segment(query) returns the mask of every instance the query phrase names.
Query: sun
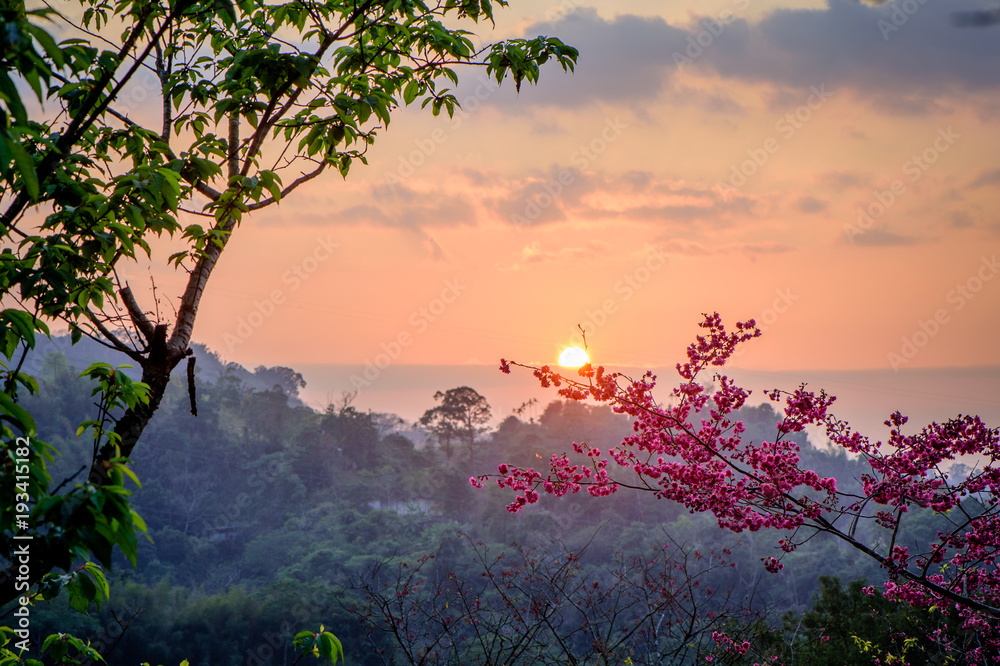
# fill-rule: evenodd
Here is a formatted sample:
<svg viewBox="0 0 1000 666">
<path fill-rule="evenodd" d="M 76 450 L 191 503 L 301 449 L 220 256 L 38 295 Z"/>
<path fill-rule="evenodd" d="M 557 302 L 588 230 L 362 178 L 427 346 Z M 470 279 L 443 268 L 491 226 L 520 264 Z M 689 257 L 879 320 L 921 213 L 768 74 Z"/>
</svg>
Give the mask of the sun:
<svg viewBox="0 0 1000 666">
<path fill-rule="evenodd" d="M 573 346 L 565 349 L 560 354 L 558 364 L 563 367 L 577 368 L 589 363 L 589 357 L 586 351 L 582 348 Z"/>
</svg>

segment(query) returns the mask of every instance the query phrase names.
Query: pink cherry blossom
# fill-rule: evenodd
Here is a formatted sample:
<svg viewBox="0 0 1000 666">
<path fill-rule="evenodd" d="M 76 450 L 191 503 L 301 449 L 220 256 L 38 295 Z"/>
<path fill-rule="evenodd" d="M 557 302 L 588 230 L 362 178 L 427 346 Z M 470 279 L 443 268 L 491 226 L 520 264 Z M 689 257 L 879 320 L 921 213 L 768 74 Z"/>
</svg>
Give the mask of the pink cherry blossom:
<svg viewBox="0 0 1000 666">
<path fill-rule="evenodd" d="M 886 441 L 872 441 L 832 414 L 835 397 L 800 386 L 792 391 L 767 391 L 769 400 L 783 405 L 773 438 L 755 442 L 744 437 L 744 425 L 734 416 L 751 394 L 725 375 L 713 374 L 711 391 L 697 380 L 706 372 L 723 367 L 738 347 L 761 334 L 753 321 L 737 323 L 734 332 L 727 332 L 717 312 L 699 323 L 706 332 L 687 348 L 687 361 L 676 365 L 679 380 L 664 405 L 652 397 L 658 377 L 648 372 L 637 379 L 585 365 L 576 378 L 564 377 L 547 366 L 529 367 L 543 387 L 554 387 L 562 398 L 601 402 L 632 419 L 633 433 L 605 453 L 585 443 L 572 443 L 572 453 L 553 453 L 545 472 L 503 464 L 497 474 L 474 477 L 470 481 L 479 488 L 489 477 L 516 495 L 507 508 L 511 513 L 539 500 L 539 491 L 558 497 L 585 489 L 596 498 L 612 494 L 620 487 L 637 488 L 680 503 L 693 512 L 711 512 L 721 527 L 736 532 L 773 529 L 783 533 L 776 541 L 776 555 L 762 558 L 766 570 L 775 574 L 783 568 L 781 557 L 817 533 L 840 539 L 881 564 L 887 574 L 882 593 L 888 598 L 957 615 L 964 630 L 979 633 L 979 644 L 964 653 L 968 663 L 989 663 L 1000 654 L 1000 570 L 997 565 L 1000 536 L 997 495 L 1000 479 L 1000 432 L 973 416 L 958 416 L 943 423 L 932 423 L 915 434 L 904 434 L 907 418 L 898 412 L 888 416 Z M 863 496 L 840 493 L 837 481 L 800 466 L 799 448 L 791 436 L 809 427 L 822 429 L 831 443 L 864 460 L 868 468 L 860 480 Z M 915 507 L 949 515 L 956 528 L 917 548 L 894 543 L 900 524 Z M 873 520 L 891 535 L 887 544 L 858 541 L 853 524 Z M 966 478 L 951 479 L 944 469 L 964 456 L 976 456 L 980 463 Z M 503 372 L 521 364 L 502 359 Z M 942 634 L 938 639 L 944 644 L 952 639 Z"/>
</svg>

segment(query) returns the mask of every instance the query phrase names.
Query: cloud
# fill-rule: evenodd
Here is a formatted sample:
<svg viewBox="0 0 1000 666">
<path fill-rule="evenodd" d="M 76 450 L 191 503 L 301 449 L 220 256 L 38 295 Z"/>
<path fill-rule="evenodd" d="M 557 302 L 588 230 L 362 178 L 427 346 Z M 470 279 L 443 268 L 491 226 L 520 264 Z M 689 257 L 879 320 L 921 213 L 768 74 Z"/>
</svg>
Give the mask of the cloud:
<svg viewBox="0 0 1000 666">
<path fill-rule="evenodd" d="M 580 207 L 583 196 L 595 186 L 592 175 L 574 167 L 560 168 L 554 165 L 546 172 L 536 173 L 517 179 L 510 179 L 502 192 L 495 195 L 489 201 L 490 208 L 503 220 L 520 227 L 538 226 L 567 220 L 567 210 Z"/>
<path fill-rule="evenodd" d="M 955 210 L 950 213 L 948 226 L 956 229 L 967 228 L 974 225 L 974 221 L 972 216 L 968 211 L 960 210 Z"/>
<path fill-rule="evenodd" d="M 882 108 L 902 113 L 919 113 L 935 105 L 935 101 L 954 93 L 995 90 L 1000 83 L 996 75 L 1000 62 L 1000 43 L 994 31 L 955 28 L 950 20 L 953 11 L 984 8 L 986 0 L 956 0 L 952 2 L 908 2 L 906 12 L 898 2 L 875 6 L 848 0 L 830 0 L 823 9 L 779 9 L 755 24 L 739 21 L 730 26 L 695 64 L 709 66 L 722 76 L 749 81 L 767 82 L 802 89 L 822 83 L 834 89 L 849 88 Z"/>
<path fill-rule="evenodd" d="M 855 245 L 866 247 L 894 247 L 914 245 L 918 242 L 915 238 L 901 235 L 884 229 L 870 229 L 861 234 L 855 235 L 845 242 Z"/>
<path fill-rule="evenodd" d="M 992 187 L 1000 185 L 1000 169 L 996 169 L 994 170 L 986 171 L 977 176 L 969 186 L 971 188 Z"/>
<path fill-rule="evenodd" d="M 422 243 L 427 253 L 429 259 L 434 262 L 443 261 L 448 258 L 448 254 L 433 237 L 425 234 Z"/>
<path fill-rule="evenodd" d="M 718 16 L 694 17 L 689 25 L 673 25 L 658 16 L 621 15 L 605 20 L 592 8 L 579 8 L 556 21 L 526 27 L 524 35 L 554 34 L 581 51 L 575 75 L 549 68 L 542 72 L 540 84 L 515 95 L 511 87 L 492 96 L 489 102 L 522 108 L 535 105 L 575 108 L 594 103 L 644 103 L 667 94 L 681 102 L 695 103 L 714 113 L 739 112 L 740 106 L 720 91 L 696 95 L 686 88 L 674 88 L 675 73 L 706 73 L 753 84 L 768 83 L 778 87 L 770 92 L 770 105 L 785 108 L 799 97 L 794 93 L 822 83 L 835 90 L 850 91 L 881 110 L 901 114 L 920 114 L 948 106 L 950 99 L 963 93 L 992 92 L 1000 86 L 1000 42 L 996 30 L 959 28 L 952 23 L 952 12 L 987 8 L 990 0 L 919 1 L 867 4 L 851 0 L 829 0 L 824 8 L 778 9 L 753 22 L 737 17 L 720 24 Z"/>
<path fill-rule="evenodd" d="M 520 260 L 509 268 L 512 270 L 524 270 L 528 265 L 556 261 L 592 261 L 607 254 L 610 247 L 607 243 L 599 241 L 587 241 L 583 246 L 575 247 L 563 247 L 557 250 L 543 250 L 540 243 L 536 241 L 523 248 L 521 254 Z"/>
<path fill-rule="evenodd" d="M 673 238 L 662 242 L 658 245 L 658 249 L 667 254 L 694 257 L 701 257 L 737 254 L 746 256 L 755 262 L 760 256 L 785 253 L 791 251 L 792 247 L 785 244 L 773 241 L 751 242 L 736 242 L 707 246 L 699 242 L 677 238 Z"/>
<path fill-rule="evenodd" d="M 812 196 L 802 196 L 794 204 L 795 209 L 804 213 L 817 213 L 827 209 L 827 203 Z"/>
<path fill-rule="evenodd" d="M 867 187 L 871 182 L 871 175 L 860 171 L 850 171 L 843 170 L 839 171 L 828 171 L 821 174 L 818 179 L 822 187 L 839 191 L 861 187 Z"/>
<path fill-rule="evenodd" d="M 442 201 L 440 196 L 425 197 L 411 192 L 406 196 L 407 202 L 401 205 L 389 205 L 361 204 L 315 216 L 317 223 L 328 225 L 348 225 L 361 224 L 371 226 L 410 229 L 418 230 L 423 229 L 475 225 L 477 218 L 476 208 L 469 201 L 456 197 L 449 197 Z"/>
<path fill-rule="evenodd" d="M 555 164 L 547 169 L 516 175 L 506 175 L 490 170 L 478 170 L 466 167 L 448 171 L 446 178 L 439 173 L 411 177 L 403 185 L 367 184 L 350 193 L 349 205 L 321 195 L 309 200 L 309 211 L 294 217 L 299 224 L 340 226 L 349 225 L 401 229 L 428 234 L 433 230 L 492 224 L 524 228 L 593 221 L 610 224 L 648 224 L 668 229 L 714 228 L 735 226 L 740 220 L 757 218 L 770 206 L 769 199 L 739 192 L 727 195 L 713 186 L 664 177 L 649 171 L 632 170 L 622 173 L 594 172 Z M 431 247 L 433 256 L 442 257 L 443 253 Z"/>
<path fill-rule="evenodd" d="M 687 34 L 684 30 L 670 25 L 663 18 L 622 15 L 609 20 L 602 19 L 594 8 L 578 8 L 556 21 L 528 26 L 523 33 L 527 38 L 540 34 L 557 35 L 562 41 L 579 49 L 580 53 L 575 74 L 564 74 L 554 66 L 543 67 L 538 87 L 523 87 L 516 101 L 518 105 L 540 104 L 575 108 L 598 101 L 615 102 L 649 100 L 657 98 L 665 89 L 664 63 L 673 66 L 672 53 L 684 45 Z M 508 105 L 516 99 L 511 85 L 509 90 L 500 92 L 492 99 Z"/>
<path fill-rule="evenodd" d="M 679 106 L 692 106 L 700 109 L 707 114 L 731 117 L 747 115 L 745 107 L 734 100 L 724 88 L 717 86 L 709 90 L 703 90 L 696 88 L 684 86 L 673 89 L 669 96 L 669 101 Z"/>
<path fill-rule="evenodd" d="M 752 216 L 757 199 L 741 194 L 726 197 L 713 188 L 659 177 L 650 172 L 633 170 L 622 174 L 585 172 L 575 168 L 554 165 L 548 171 L 505 182 L 503 191 L 492 196 L 483 195 L 481 199 L 500 221 L 520 227 L 533 227 L 575 220 L 594 220 L 687 225 L 727 226 L 735 216 Z"/>
</svg>

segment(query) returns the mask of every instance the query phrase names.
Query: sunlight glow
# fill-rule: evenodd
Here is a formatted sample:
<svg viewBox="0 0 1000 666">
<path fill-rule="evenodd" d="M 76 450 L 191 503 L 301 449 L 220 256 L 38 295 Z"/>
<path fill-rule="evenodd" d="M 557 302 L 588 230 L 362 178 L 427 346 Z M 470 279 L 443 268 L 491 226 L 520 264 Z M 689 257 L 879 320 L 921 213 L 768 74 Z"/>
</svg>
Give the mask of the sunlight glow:
<svg viewBox="0 0 1000 666">
<path fill-rule="evenodd" d="M 561 352 L 558 362 L 560 366 L 565 367 L 577 368 L 582 366 L 589 362 L 589 358 L 587 353 L 583 348 L 573 346 L 567 348 Z"/>
</svg>

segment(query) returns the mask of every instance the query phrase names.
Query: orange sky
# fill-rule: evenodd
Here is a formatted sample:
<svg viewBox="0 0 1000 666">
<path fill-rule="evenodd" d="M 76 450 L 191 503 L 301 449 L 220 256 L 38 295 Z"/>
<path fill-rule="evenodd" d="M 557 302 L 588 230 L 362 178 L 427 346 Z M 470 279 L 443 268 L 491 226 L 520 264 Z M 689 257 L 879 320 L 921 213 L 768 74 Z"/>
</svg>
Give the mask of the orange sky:
<svg viewBox="0 0 1000 666">
<path fill-rule="evenodd" d="M 536 89 L 484 84 L 478 71 L 467 71 L 458 95 L 467 109 L 450 121 L 413 108 L 402 110 L 346 182 L 331 173 L 245 220 L 227 248 L 199 314 L 194 338 L 242 364 L 365 363 L 383 353 L 399 364 L 493 363 L 502 356 L 527 362 L 551 362 L 583 323 L 595 363 L 672 365 L 695 333 L 701 312 L 718 310 L 727 322 L 754 317 L 766 325 L 766 332 L 736 362 L 748 370 L 861 369 L 999 365 L 996 325 L 1000 324 L 1000 227 L 995 204 L 1000 178 L 1000 135 L 995 120 L 1000 96 L 1000 29 L 953 28 L 948 13 L 985 2 L 929 0 L 910 15 L 845 0 L 814 4 L 738 0 L 700 3 L 637 1 L 609 2 L 512 2 L 492 37 L 556 34 L 582 51 L 575 76 L 546 68 Z M 179 292 L 183 276 L 154 268 L 161 295 Z M 133 285 L 149 283 L 146 266 L 128 272 Z M 169 250 L 157 247 L 160 265 Z"/>
</svg>

